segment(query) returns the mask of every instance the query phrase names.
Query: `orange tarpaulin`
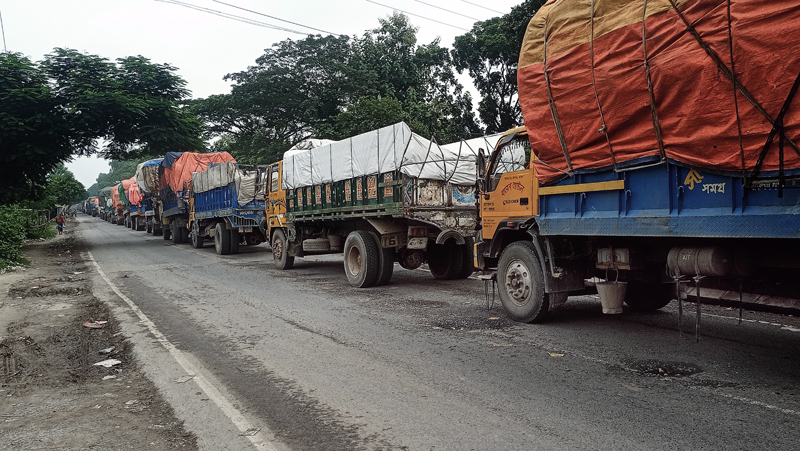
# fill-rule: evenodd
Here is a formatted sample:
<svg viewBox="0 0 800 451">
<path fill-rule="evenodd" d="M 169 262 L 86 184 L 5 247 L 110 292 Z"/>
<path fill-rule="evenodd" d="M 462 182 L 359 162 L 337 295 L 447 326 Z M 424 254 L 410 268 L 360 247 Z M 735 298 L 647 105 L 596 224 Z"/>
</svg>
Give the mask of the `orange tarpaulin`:
<svg viewBox="0 0 800 451">
<path fill-rule="evenodd" d="M 126 196 L 131 205 L 141 206 L 141 202 L 143 198 L 143 196 L 137 183 L 134 176 L 134 183 L 131 183 L 129 187 L 126 192 Z"/>
<path fill-rule="evenodd" d="M 120 184 L 118 184 L 113 186 L 111 190 L 111 196 L 113 208 L 117 210 L 121 210 L 122 208 L 122 202 L 120 198 L 119 192 L 119 188 Z"/>
<path fill-rule="evenodd" d="M 749 174 L 755 167 L 776 119 L 800 71 L 800 2 L 787 0 L 550 0 L 529 22 L 520 56 L 518 78 L 520 103 L 533 150 L 540 161 L 534 162 L 541 183 L 549 183 L 576 173 L 612 168 L 622 168 L 666 160 L 680 164 L 734 174 Z M 791 145 L 800 143 L 800 94 L 792 102 L 784 119 L 786 142 L 784 164 L 788 173 L 800 173 L 800 157 Z M 779 169 L 778 135 L 763 164 L 762 173 Z M 742 86 L 737 92 L 726 72 Z"/>
<path fill-rule="evenodd" d="M 161 189 L 165 188 L 167 183 L 175 192 L 183 190 L 184 186 L 184 182 L 190 182 L 192 173 L 204 171 L 211 163 L 221 163 L 230 161 L 235 162 L 235 160 L 228 152 L 206 153 L 198 153 L 184 152 L 172 163 L 171 167 L 164 167 L 164 176 L 160 178 Z"/>
</svg>

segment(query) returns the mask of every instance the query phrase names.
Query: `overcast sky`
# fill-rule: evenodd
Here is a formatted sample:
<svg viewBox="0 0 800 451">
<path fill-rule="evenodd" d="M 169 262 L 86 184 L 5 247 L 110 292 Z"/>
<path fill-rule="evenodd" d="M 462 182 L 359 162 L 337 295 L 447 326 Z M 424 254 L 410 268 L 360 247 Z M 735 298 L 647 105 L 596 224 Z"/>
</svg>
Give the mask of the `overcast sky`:
<svg viewBox="0 0 800 451">
<path fill-rule="evenodd" d="M 178 74 L 186 80 L 194 98 L 230 92 L 230 85 L 221 78 L 229 73 L 245 70 L 272 44 L 287 39 L 302 40 L 306 33 L 323 34 L 320 30 L 330 33 L 361 36 L 365 31 L 379 27 L 378 19 L 391 15 L 393 9 L 406 12 L 412 24 L 419 28 L 418 43 L 425 44 L 440 36 L 442 46 L 451 47 L 455 36 L 466 33 L 474 22 L 505 14 L 521 0 L 218 0 L 0 0 L 0 12 L 4 26 L 5 48 L 9 51 L 22 53 L 37 62 L 56 47 L 70 48 L 111 59 L 141 54 L 155 63 L 168 63 L 178 68 Z M 109 170 L 107 162 L 94 158 L 82 158 L 66 165 L 87 188 L 94 183 L 98 174 Z M 237 16 L 243 20 L 260 23 L 255 25 L 217 15 L 216 13 Z M 282 21 L 240 9 L 236 7 L 275 17 Z"/>
</svg>

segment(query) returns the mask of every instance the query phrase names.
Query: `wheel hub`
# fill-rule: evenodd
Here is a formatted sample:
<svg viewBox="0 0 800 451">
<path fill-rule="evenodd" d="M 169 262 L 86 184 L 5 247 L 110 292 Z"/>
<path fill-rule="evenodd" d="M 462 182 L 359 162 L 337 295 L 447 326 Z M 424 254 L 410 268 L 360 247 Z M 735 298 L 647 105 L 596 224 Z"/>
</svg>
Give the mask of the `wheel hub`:
<svg viewBox="0 0 800 451">
<path fill-rule="evenodd" d="M 516 260 L 510 263 L 506 272 L 505 282 L 506 290 L 513 301 L 518 304 L 525 304 L 529 298 L 532 288 L 532 281 L 530 276 L 530 272 L 523 262 Z"/>
</svg>

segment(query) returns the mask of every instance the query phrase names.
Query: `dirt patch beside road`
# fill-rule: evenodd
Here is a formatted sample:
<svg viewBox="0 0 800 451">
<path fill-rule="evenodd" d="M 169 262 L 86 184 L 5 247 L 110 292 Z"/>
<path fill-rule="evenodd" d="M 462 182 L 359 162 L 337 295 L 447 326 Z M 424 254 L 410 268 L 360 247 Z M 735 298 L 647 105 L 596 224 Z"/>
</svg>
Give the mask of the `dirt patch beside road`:
<svg viewBox="0 0 800 451">
<path fill-rule="evenodd" d="M 80 258 L 80 243 L 68 232 L 51 240 L 27 244 L 23 253 L 32 262 L 29 268 L 0 275 L 0 368 L 0 450 L 65 450 L 94 448 L 108 450 L 147 449 L 197 449 L 196 437 L 186 432 L 171 408 L 161 397 L 152 382 L 138 369 L 129 345 L 105 304 L 92 295 L 91 282 L 86 273 L 91 270 Z M 106 320 L 100 328 L 83 325 Z M 108 368 L 95 364 L 112 358 Z"/>
</svg>

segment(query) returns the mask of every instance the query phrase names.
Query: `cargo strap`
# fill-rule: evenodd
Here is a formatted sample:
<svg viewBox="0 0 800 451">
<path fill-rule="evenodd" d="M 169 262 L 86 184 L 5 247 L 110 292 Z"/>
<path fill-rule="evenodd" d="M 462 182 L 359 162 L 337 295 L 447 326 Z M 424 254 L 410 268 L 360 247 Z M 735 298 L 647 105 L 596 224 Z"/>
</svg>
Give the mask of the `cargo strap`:
<svg viewBox="0 0 800 451">
<path fill-rule="evenodd" d="M 596 85 L 595 74 L 594 49 L 594 24 L 595 4 L 595 0 L 592 0 L 591 5 L 591 17 L 590 22 L 591 26 L 590 47 L 591 68 L 592 80 L 592 85 L 602 125 L 602 126 L 597 132 L 605 136 L 608 146 L 609 151 L 615 171 L 619 170 L 618 169 L 616 158 L 614 154 L 613 147 L 609 135 L 609 131 L 607 126 L 605 120 Z M 648 75 L 648 82 L 649 80 L 649 73 Z"/>
<path fill-rule="evenodd" d="M 758 176 L 767 154 L 777 133 L 779 136 L 779 174 L 778 197 L 782 197 L 784 181 L 784 150 L 783 146 L 784 126 L 783 120 L 800 85 L 800 74 L 798 74 L 788 96 L 781 109 L 768 136 L 766 143 L 760 154 L 756 164 L 752 172 L 750 177 L 745 184 L 746 188 L 751 188 L 754 181 Z"/>
<path fill-rule="evenodd" d="M 688 31 L 695 39 L 701 47 L 716 64 L 718 68 L 734 85 L 737 90 L 769 121 L 771 125 L 775 126 L 776 122 L 747 89 L 747 88 L 740 83 L 734 75 L 731 69 L 728 68 L 720 58 L 708 45 L 700 36 L 696 29 L 691 24 L 685 16 L 680 10 L 674 0 L 668 0 L 679 17 L 684 23 Z M 781 135 L 787 144 L 788 143 L 796 153 L 800 156 L 800 148 L 787 136 L 781 130 Z"/>
<path fill-rule="evenodd" d="M 543 47 L 543 69 L 547 90 L 549 104 L 554 123 L 566 162 L 568 170 L 567 174 L 571 177 L 574 174 L 565 138 L 556 107 L 552 92 L 551 82 L 547 70 L 547 32 L 545 29 L 545 37 Z"/>
<path fill-rule="evenodd" d="M 662 162 L 666 161 L 666 152 L 664 147 L 662 131 L 655 104 L 654 90 L 652 84 L 650 68 L 647 52 L 646 39 L 646 26 L 647 0 L 644 0 L 642 20 L 642 43 L 645 71 L 649 97 L 649 101 L 653 126 L 659 149 L 660 157 Z"/>
</svg>

